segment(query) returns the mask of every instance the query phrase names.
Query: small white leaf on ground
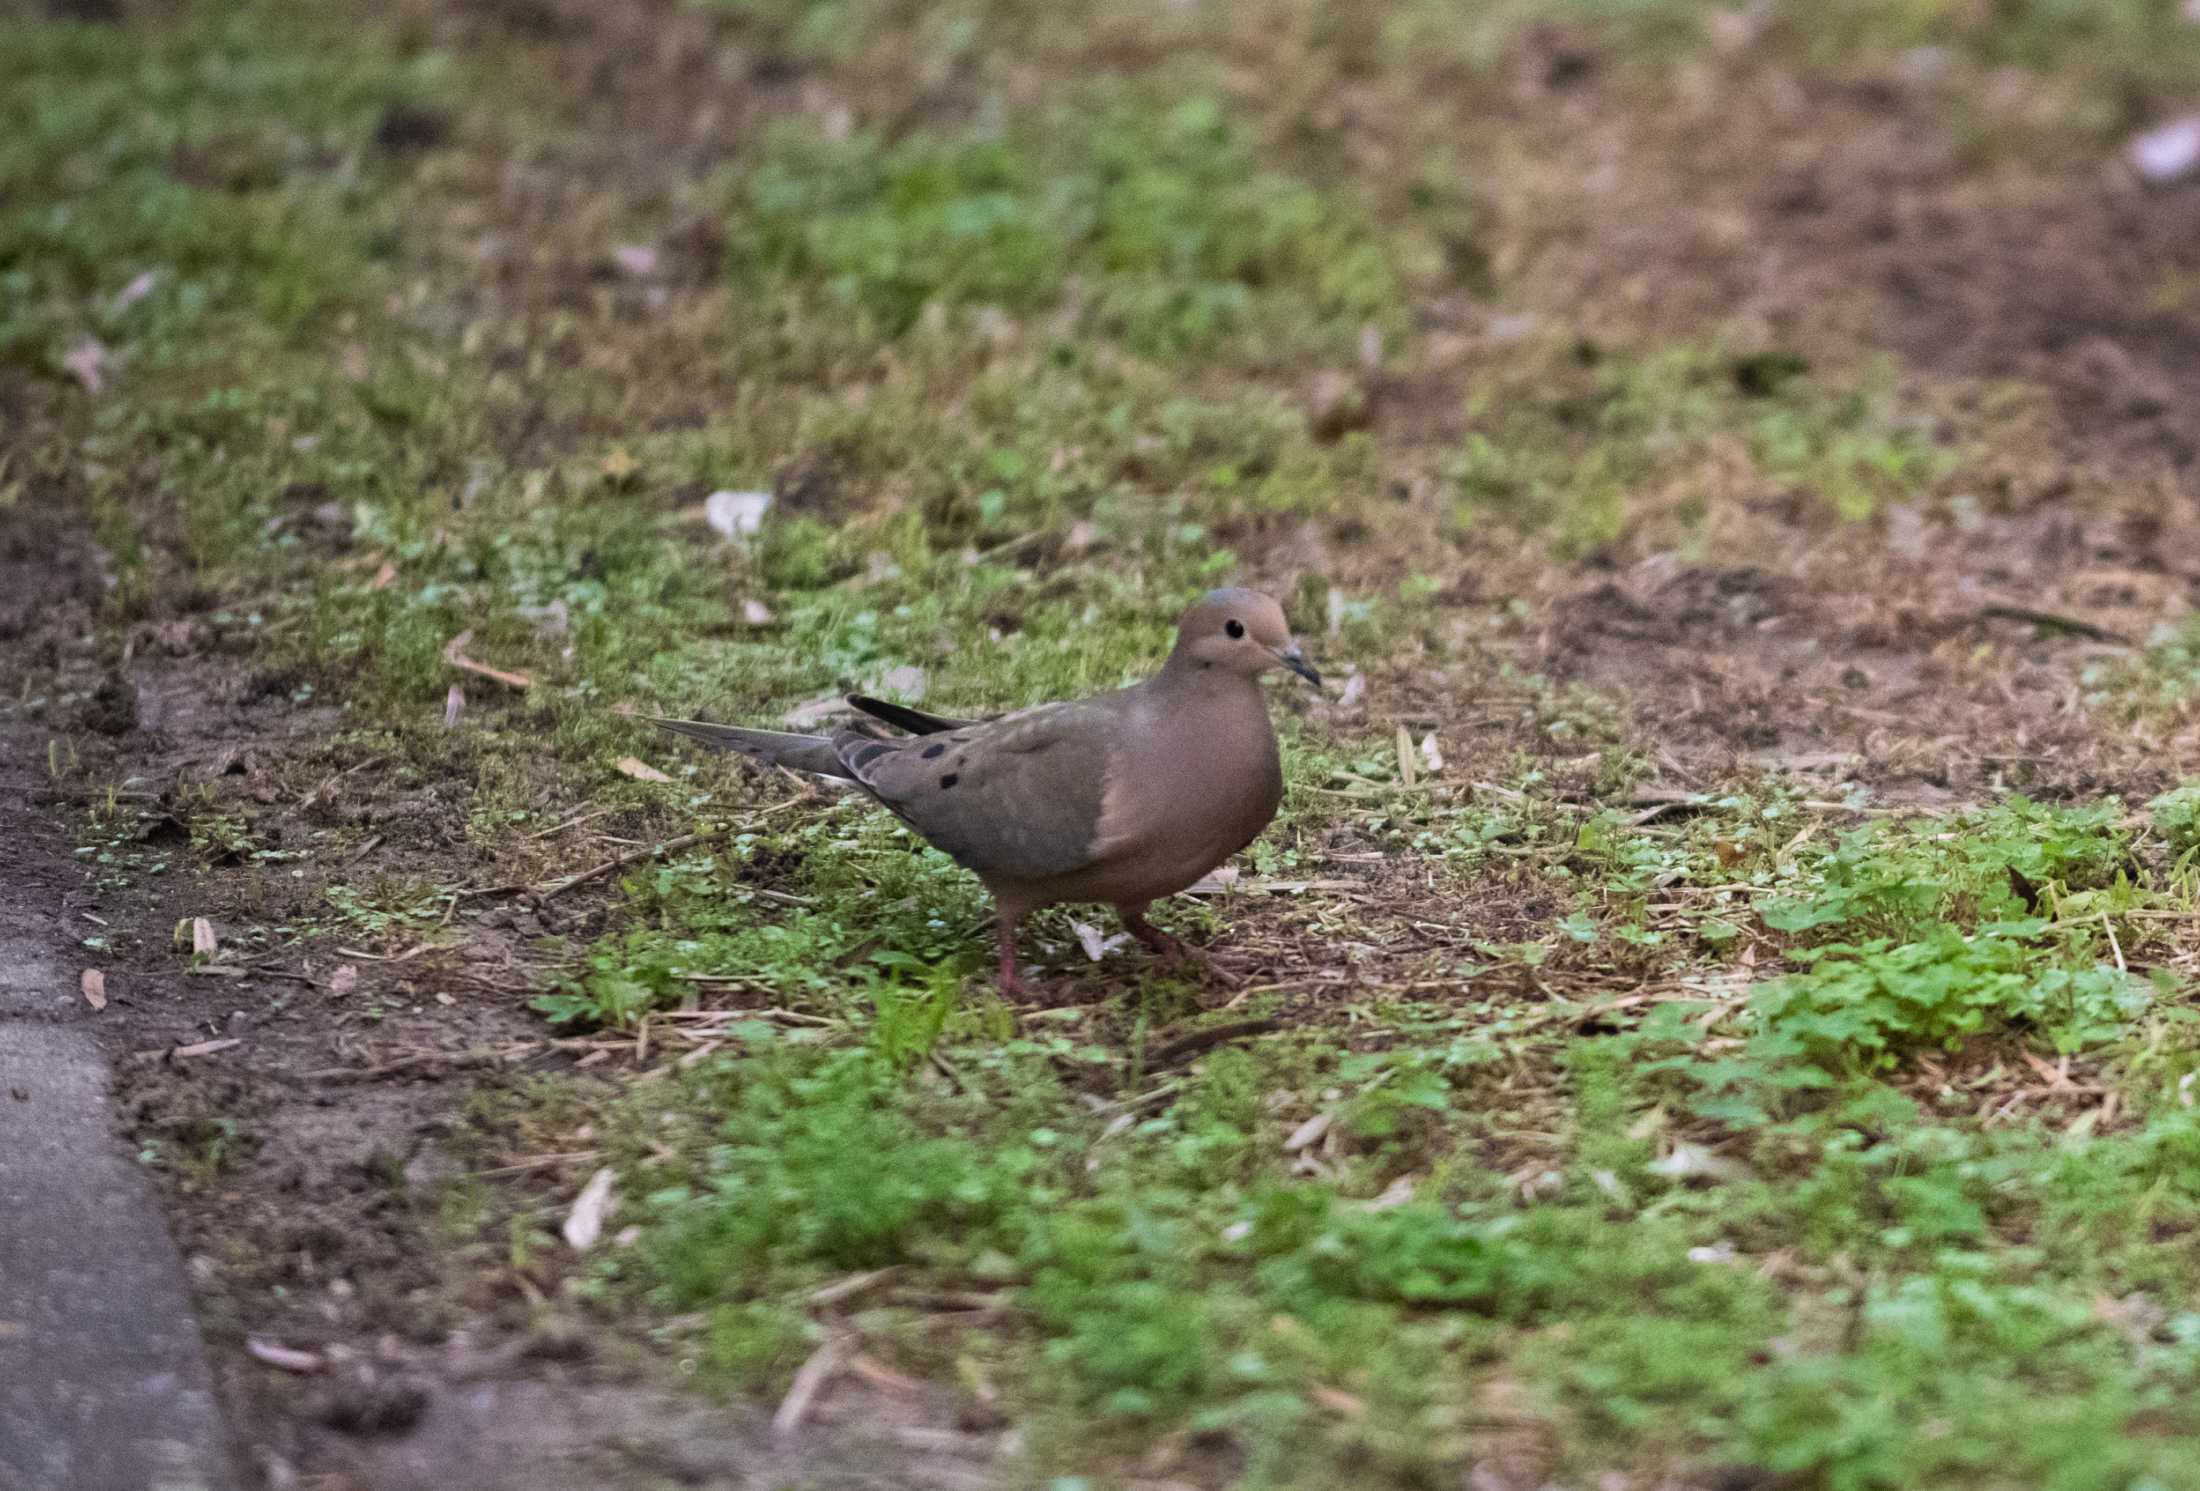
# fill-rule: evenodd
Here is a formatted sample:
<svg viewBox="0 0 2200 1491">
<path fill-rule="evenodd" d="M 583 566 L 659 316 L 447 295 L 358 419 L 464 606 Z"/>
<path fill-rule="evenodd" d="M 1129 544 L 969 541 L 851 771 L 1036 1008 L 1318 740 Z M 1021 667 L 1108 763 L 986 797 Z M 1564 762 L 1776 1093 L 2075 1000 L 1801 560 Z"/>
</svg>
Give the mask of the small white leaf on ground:
<svg viewBox="0 0 2200 1491">
<path fill-rule="evenodd" d="M 655 248 L 645 245 L 621 245 L 612 251 L 612 260 L 621 271 L 636 278 L 645 278 L 655 273 L 658 267 L 659 255 Z"/>
<path fill-rule="evenodd" d="M 212 957 L 218 950 L 218 938 L 213 924 L 205 917 L 193 917 L 191 925 L 192 951 L 195 956 Z"/>
<path fill-rule="evenodd" d="M 615 1171 L 607 1166 L 598 1169 L 590 1178 L 574 1202 L 563 1224 L 562 1233 L 566 1243 L 576 1251 L 586 1251 L 599 1239 L 606 1218 L 616 1206 L 614 1191 Z"/>
<path fill-rule="evenodd" d="M 1299 1125 L 1286 1140 L 1283 1147 L 1286 1153 L 1296 1153 L 1318 1142 L 1328 1133 L 1334 1122 L 1334 1116 L 1327 1111 L 1310 1117 Z"/>
<path fill-rule="evenodd" d="M 1651 1173 L 1665 1178 L 1680 1180 L 1697 1179 L 1730 1180 L 1744 1177 L 1749 1173 L 1746 1167 L 1705 1147 L 1685 1142 L 1676 1142 L 1671 1153 L 1645 1167 Z"/>
<path fill-rule="evenodd" d="M 87 337 L 78 342 L 61 360 L 63 368 L 78 380 L 91 393 L 99 393 L 103 386 L 107 352 L 103 345 L 93 338 Z"/>
<path fill-rule="evenodd" d="M 318 1353 L 292 1348 L 257 1338 L 248 1338 L 247 1351 L 254 1359 L 279 1370 L 300 1374 L 312 1374 L 322 1372 L 327 1365 L 326 1358 Z"/>
<path fill-rule="evenodd" d="M 157 282 L 156 271 L 147 270 L 138 274 L 117 295 L 112 303 L 112 311 L 117 314 L 127 310 L 151 293 Z"/>
<path fill-rule="evenodd" d="M 462 687 L 454 682 L 447 691 L 444 722 L 447 729 L 456 727 L 464 712 L 466 704 L 466 700 Z"/>
<path fill-rule="evenodd" d="M 1419 750 L 1423 765 L 1432 775 L 1443 771 L 1445 761 L 1437 737 L 1433 731 L 1424 736 L 1419 745 Z"/>
<path fill-rule="evenodd" d="M 672 780 L 668 775 L 632 756 L 620 758 L 616 765 L 616 769 L 628 777 L 647 782 L 667 783 Z"/>
<path fill-rule="evenodd" d="M 1325 633 L 1332 638 L 1338 635 L 1346 615 L 1347 602 L 1343 592 L 1333 586 L 1328 592 L 1326 599 Z"/>
<path fill-rule="evenodd" d="M 532 624 L 538 636 L 553 639 L 566 637 L 570 629 L 570 612 L 566 601 L 561 598 L 540 606 L 520 606 L 517 613 Z"/>
<path fill-rule="evenodd" d="M 1366 1411 L 1364 1401 L 1352 1394 L 1317 1382 L 1306 1389 L 1309 1397 L 1328 1410 L 1350 1420 L 1358 1420 L 1364 1417 Z"/>
<path fill-rule="evenodd" d="M 1688 1250 L 1687 1256 L 1691 1262 L 1702 1264 L 1728 1263 L 1734 1260 L 1737 1255 L 1736 1250 L 1731 1242 L 1722 1241 L 1713 1245 L 1692 1247 Z"/>
<path fill-rule="evenodd" d="M 773 612 L 762 602 L 753 598 L 742 601 L 741 616 L 745 624 L 758 627 L 769 625 L 774 619 Z"/>
<path fill-rule="evenodd" d="M 339 997 L 350 994 L 357 985 L 359 974 L 357 967 L 351 964 L 341 964 L 333 972 L 330 979 L 329 990 L 331 994 Z"/>
<path fill-rule="evenodd" d="M 1367 681 L 1364 674 L 1355 668 L 1346 678 L 1337 701 L 1341 708 L 1350 708 L 1359 704 L 1365 696 L 1367 688 Z"/>
<path fill-rule="evenodd" d="M 80 990 L 84 999 L 94 1011 L 104 1010 L 107 1002 L 103 971 L 96 968 L 85 968 L 80 974 Z"/>
<path fill-rule="evenodd" d="M 704 503 L 705 520 L 712 529 L 728 540 L 742 540 L 757 532 L 773 501 L 771 492 L 721 490 L 709 494 Z"/>
<path fill-rule="evenodd" d="M 807 732 L 831 718 L 846 712 L 847 706 L 839 693 L 829 693 L 813 697 L 792 707 L 781 718 L 787 729 Z"/>
<path fill-rule="evenodd" d="M 1373 1212 L 1386 1211 L 1403 1205 L 1413 1200 L 1416 1192 L 1416 1179 L 1410 1176 L 1401 1176 L 1394 1180 L 1379 1195 L 1358 1204 L 1360 1210 Z"/>
<path fill-rule="evenodd" d="M 878 677 L 874 686 L 881 693 L 898 696 L 904 701 L 912 704 L 921 703 L 928 689 L 928 677 L 924 668 L 908 665 L 893 667 Z"/>
<path fill-rule="evenodd" d="M 1082 922 L 1072 922 L 1072 929 L 1088 959 L 1095 962 L 1100 960 L 1105 950 L 1105 940 L 1100 930 L 1095 926 Z"/>
<path fill-rule="evenodd" d="M 2163 186 L 2185 179 L 2200 163 L 2200 116 L 2187 116 L 2136 135 L 2126 146 L 2126 157 L 2137 174 L 2150 185 Z"/>
</svg>

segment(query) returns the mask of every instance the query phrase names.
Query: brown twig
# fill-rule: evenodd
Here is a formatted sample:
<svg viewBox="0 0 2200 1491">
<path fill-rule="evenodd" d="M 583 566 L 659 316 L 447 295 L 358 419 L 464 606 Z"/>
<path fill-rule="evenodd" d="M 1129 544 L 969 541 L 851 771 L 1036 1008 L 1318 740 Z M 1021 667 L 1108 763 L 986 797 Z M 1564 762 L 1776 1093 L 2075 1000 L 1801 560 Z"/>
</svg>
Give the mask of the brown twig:
<svg viewBox="0 0 2200 1491">
<path fill-rule="evenodd" d="M 576 887 L 615 872 L 629 865 L 724 838 L 730 830 L 729 825 L 677 837 L 631 851 L 560 881 L 552 882 L 536 888 L 541 899 L 548 900 Z"/>
<path fill-rule="evenodd" d="M 1222 1044 L 1271 1032 L 1281 1028 L 1283 1021 L 1272 1017 L 1263 1017 L 1216 1026 L 1193 1032 L 1168 1042 L 1147 1055 L 1146 1064 L 1150 1069 L 1173 1064 Z"/>
<path fill-rule="evenodd" d="M 956 1068 L 943 1056 L 936 1049 L 927 1053 L 928 1063 L 944 1077 L 957 1091 L 965 1096 L 971 1096 L 971 1088 Z"/>
<path fill-rule="evenodd" d="M 519 894 L 531 891 L 534 887 L 530 883 L 521 882 L 485 887 L 459 889 L 451 893 L 453 905 L 462 900 L 510 894 Z"/>
<path fill-rule="evenodd" d="M 30 796 L 39 801 L 90 801 L 112 799 L 119 801 L 157 801 L 161 796 L 159 792 L 132 789 L 68 788 L 42 788 L 31 788 Z"/>
<path fill-rule="evenodd" d="M 551 837 L 579 825 L 621 811 L 619 806 L 615 805 L 583 813 L 549 828 L 529 835 L 529 840 L 533 841 Z"/>
<path fill-rule="evenodd" d="M 1980 607 L 1977 615 L 1983 619 L 2002 619 L 2029 623 L 2047 630 L 2078 636 L 2087 640 L 2124 646 L 2134 645 L 2129 637 L 2095 623 L 2067 615 L 2009 604 L 1994 604 Z"/>
<path fill-rule="evenodd" d="M 183 970 L 188 976 L 241 978 L 252 975 L 297 983 L 314 989 L 327 989 L 327 983 L 305 974 L 292 972 L 264 964 L 237 964 L 214 962 Z"/>
<path fill-rule="evenodd" d="M 368 1081 L 436 1065 L 463 1066 L 499 1065 L 506 1059 L 501 1053 L 486 1049 L 452 1053 L 436 1051 L 415 1052 L 378 1064 L 361 1067 L 339 1067 L 315 1070 L 299 1074 L 302 1080 L 331 1081 Z"/>
<path fill-rule="evenodd" d="M 166 1060 L 190 1059 L 217 1054 L 241 1046 L 244 1042 L 238 1038 L 221 1038 L 167 1048 L 160 1048 L 136 1053 L 139 1057 Z"/>
<path fill-rule="evenodd" d="M 823 1343 L 798 1370 L 771 1423 L 772 1433 L 784 1437 L 795 1432 L 807 1416 L 818 1396 L 840 1368 L 848 1349 L 845 1337 L 831 1336 Z"/>
<path fill-rule="evenodd" d="M 736 831 L 747 832 L 781 812 L 805 800 L 805 794 L 788 799 L 763 810 L 738 824 L 725 824 L 693 834 L 685 835 L 634 850 L 569 877 L 535 888 L 539 898 L 546 900 L 635 863 L 656 858 L 701 844 L 715 842 Z M 483 891 L 462 894 L 488 894 L 493 892 Z"/>
<path fill-rule="evenodd" d="M 464 650 L 473 637 L 472 629 L 467 629 L 452 639 L 443 650 L 444 661 L 459 670 L 496 681 L 519 691 L 531 688 L 533 680 L 529 674 L 497 668 L 477 661 L 465 655 Z"/>
<path fill-rule="evenodd" d="M 883 1267 L 852 1275 L 817 1289 L 810 1295 L 809 1302 L 813 1309 L 843 1303 L 899 1276 L 902 1271 L 898 1264 Z"/>
</svg>

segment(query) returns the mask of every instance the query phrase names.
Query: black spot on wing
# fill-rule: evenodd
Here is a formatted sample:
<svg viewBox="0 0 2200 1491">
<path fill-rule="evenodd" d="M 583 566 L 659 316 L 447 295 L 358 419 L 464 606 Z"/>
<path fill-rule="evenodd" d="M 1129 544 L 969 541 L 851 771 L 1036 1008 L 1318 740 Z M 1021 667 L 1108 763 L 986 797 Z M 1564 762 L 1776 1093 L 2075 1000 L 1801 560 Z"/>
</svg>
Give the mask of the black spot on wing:
<svg viewBox="0 0 2200 1491">
<path fill-rule="evenodd" d="M 959 773 L 949 773 L 940 778 L 939 784 L 942 789 L 950 789 L 956 786 L 960 779 Z"/>
<path fill-rule="evenodd" d="M 883 741 L 870 741 L 851 745 L 842 754 L 844 762 L 853 770 L 860 772 L 866 769 L 881 756 L 892 751 L 894 747 L 891 743 Z"/>
<path fill-rule="evenodd" d="M 928 760 L 935 759 L 944 754 L 946 746 L 936 744 L 926 747 L 922 752 L 923 758 Z"/>
</svg>

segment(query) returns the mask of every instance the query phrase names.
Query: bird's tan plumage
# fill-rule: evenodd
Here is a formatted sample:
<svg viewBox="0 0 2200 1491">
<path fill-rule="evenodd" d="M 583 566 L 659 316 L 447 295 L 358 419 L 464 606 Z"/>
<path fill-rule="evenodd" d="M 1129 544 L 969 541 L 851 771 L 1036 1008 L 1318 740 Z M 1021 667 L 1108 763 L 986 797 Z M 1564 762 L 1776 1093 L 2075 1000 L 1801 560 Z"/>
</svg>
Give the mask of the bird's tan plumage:
<svg viewBox="0 0 2200 1491">
<path fill-rule="evenodd" d="M 662 727 L 765 762 L 851 781 L 980 878 L 996 898 L 1001 918 L 1001 976 L 1005 989 L 1018 989 L 1013 950 L 1014 925 L 1027 912 L 1057 902 L 1100 901 L 1115 904 L 1139 940 L 1172 955 L 1182 950 L 1143 917 L 1150 901 L 1183 890 L 1251 842 L 1273 817 L 1283 795 L 1280 762 L 1258 675 L 1279 664 L 1320 682 L 1296 646 L 1274 601 L 1253 591 L 1213 591 L 1183 615 L 1175 648 L 1161 672 L 1137 685 L 1084 700 L 1047 704 L 983 721 L 957 720 L 858 696 L 849 701 L 864 714 L 914 733 L 890 738 L 866 722 L 823 737 L 696 722 L 656 719 Z"/>
</svg>

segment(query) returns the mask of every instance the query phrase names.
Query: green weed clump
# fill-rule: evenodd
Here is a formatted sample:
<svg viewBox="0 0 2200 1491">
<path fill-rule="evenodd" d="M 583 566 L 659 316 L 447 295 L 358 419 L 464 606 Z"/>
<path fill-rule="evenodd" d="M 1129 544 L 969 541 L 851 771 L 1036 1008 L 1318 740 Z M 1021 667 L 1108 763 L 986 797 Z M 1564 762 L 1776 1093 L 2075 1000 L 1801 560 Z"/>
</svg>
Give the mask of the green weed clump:
<svg viewBox="0 0 2200 1491">
<path fill-rule="evenodd" d="M 742 182 L 729 256 L 736 282 L 755 292 L 787 294 L 815 285 L 892 338 L 907 332 L 927 306 L 985 306 L 1023 317 L 1075 302 L 1065 341 L 1081 326 L 1152 357 L 1212 350 L 1228 335 L 1294 336 L 1341 347 L 1365 323 L 1393 323 L 1402 300 L 1401 270 L 1386 239 L 1347 206 L 1263 165 L 1215 98 L 1198 96 L 1168 105 L 1122 90 L 1092 89 L 1079 99 L 989 133 L 917 135 L 889 144 L 868 133 L 835 140 L 799 126 L 780 126 Z"/>
<path fill-rule="evenodd" d="M 1739 1055 L 1688 1069 L 1712 1094 L 1746 1087 L 1754 1096 L 1699 1104 L 1703 1114 L 1745 1124 L 1768 1121 L 1761 1096 L 1836 1087 L 1842 1080 L 1889 1069 L 1914 1050 L 1956 1050 L 1970 1037 L 1991 1032 L 2039 1033 L 2058 1052 L 2083 1049 L 2120 1036 L 2151 1001 L 2146 983 L 2112 967 L 2059 955 L 2039 942 L 2045 922 L 1991 924 L 1970 937 L 1945 925 L 1917 941 L 1829 945 L 1802 951 L 1803 971 L 1770 980 L 1751 995 L 1746 1016 L 1747 1038 Z"/>
<path fill-rule="evenodd" d="M 2150 1006 L 2156 991 L 2120 965 L 2121 952 L 2101 945 L 2102 918 L 2137 904 L 2127 833 L 2113 804 L 2057 809 L 2014 798 L 1966 819 L 1900 827 L 1877 825 L 1849 832 L 1757 908 L 1764 927 L 1797 940 L 1787 956 L 1797 969 L 1757 983 L 1745 1004 L 1741 1048 L 1712 1059 L 1672 1057 L 1659 1068 L 1684 1072 L 1701 1088 L 1698 1112 L 1737 1124 L 1760 1124 L 1807 1092 L 1840 1087 L 1896 1066 L 1914 1051 L 1954 1051 L 1976 1036 L 2011 1035 L 2065 1054 L 2119 1039 Z"/>
<path fill-rule="evenodd" d="M 2200 846 L 2200 785 L 2188 783 L 2156 797 L 2147 804 L 2154 827 L 2162 836 L 2172 853 L 2182 860 Z"/>
</svg>

